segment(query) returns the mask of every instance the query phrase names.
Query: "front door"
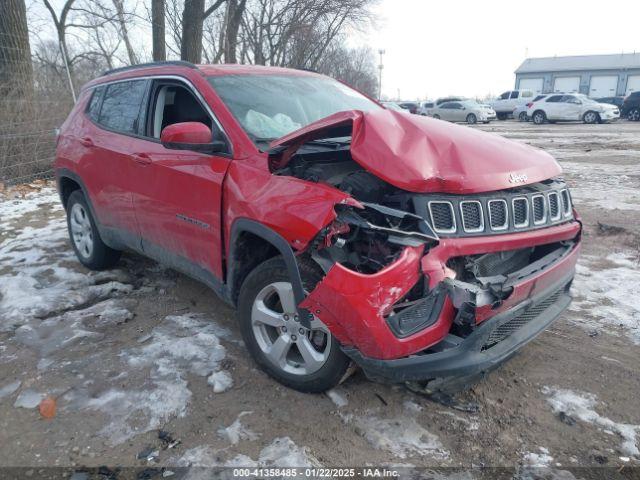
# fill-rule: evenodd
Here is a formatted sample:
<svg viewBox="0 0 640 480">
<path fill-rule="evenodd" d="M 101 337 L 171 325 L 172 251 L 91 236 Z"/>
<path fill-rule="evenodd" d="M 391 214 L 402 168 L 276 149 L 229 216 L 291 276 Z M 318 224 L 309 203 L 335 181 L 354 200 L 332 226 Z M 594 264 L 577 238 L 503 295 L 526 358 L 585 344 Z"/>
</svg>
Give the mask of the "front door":
<svg viewBox="0 0 640 480">
<path fill-rule="evenodd" d="M 178 80 L 153 80 L 146 124 L 146 139 L 140 151 L 136 152 L 138 183 L 133 195 L 133 201 L 145 252 L 151 256 L 187 269 L 197 276 L 204 270 L 218 278 L 222 279 L 222 253 L 221 220 L 222 185 L 231 157 L 225 153 L 213 155 L 184 150 L 167 149 L 159 141 L 162 129 L 171 124 L 183 122 L 201 122 L 212 128 L 213 136 L 220 140 L 222 134 L 208 108 L 192 87 Z"/>
</svg>

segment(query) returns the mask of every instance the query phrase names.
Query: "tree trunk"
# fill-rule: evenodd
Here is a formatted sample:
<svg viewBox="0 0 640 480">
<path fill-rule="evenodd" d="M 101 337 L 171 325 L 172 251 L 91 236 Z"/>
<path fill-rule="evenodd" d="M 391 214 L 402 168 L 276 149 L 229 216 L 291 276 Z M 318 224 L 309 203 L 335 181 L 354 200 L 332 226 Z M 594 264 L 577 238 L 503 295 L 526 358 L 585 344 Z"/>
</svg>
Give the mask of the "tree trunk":
<svg viewBox="0 0 640 480">
<path fill-rule="evenodd" d="M 1 0 L 0 5 L 0 96 L 5 97 L 9 92 L 13 95 L 12 99 L 29 99 L 33 92 L 33 76 L 26 13 L 26 8 L 24 0 Z"/>
<path fill-rule="evenodd" d="M 166 61 L 165 26 L 165 7 L 164 0 L 152 0 L 152 6 L 151 4 L 152 14 L 153 60 L 156 61 Z"/>
<path fill-rule="evenodd" d="M 228 0 L 227 5 L 227 17 L 224 47 L 224 55 L 225 63 L 237 63 L 237 49 L 238 33 L 246 5 L 246 0 Z"/>
<path fill-rule="evenodd" d="M 183 15 L 183 26 L 181 46 L 181 59 L 187 61 L 198 64 L 201 63 L 202 47 L 202 41 L 204 14 L 204 0 L 185 0 Z"/>
<path fill-rule="evenodd" d="M 117 19 L 119 27 L 120 32 L 126 48 L 130 64 L 134 65 L 138 63 L 137 57 L 134 49 L 132 45 L 130 40 L 126 23 L 125 15 L 124 10 L 123 0 L 113 0 L 113 3 L 116 10 Z"/>
</svg>

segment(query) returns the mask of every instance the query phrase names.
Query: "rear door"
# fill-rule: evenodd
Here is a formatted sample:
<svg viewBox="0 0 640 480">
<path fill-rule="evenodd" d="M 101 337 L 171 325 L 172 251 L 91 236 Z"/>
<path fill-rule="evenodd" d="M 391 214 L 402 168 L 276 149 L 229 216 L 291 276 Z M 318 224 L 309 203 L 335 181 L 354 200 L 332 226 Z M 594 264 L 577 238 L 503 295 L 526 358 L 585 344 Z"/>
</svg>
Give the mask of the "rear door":
<svg viewBox="0 0 640 480">
<path fill-rule="evenodd" d="M 562 114 L 562 105 L 560 105 L 563 95 L 551 95 L 546 99 L 541 103 L 543 103 L 542 107 L 548 119 L 555 120 L 560 119 Z"/>
<path fill-rule="evenodd" d="M 222 257 L 221 218 L 222 184 L 231 158 L 230 151 L 213 155 L 186 150 L 167 149 L 159 142 L 162 129 L 169 125 L 184 122 L 202 122 L 212 129 L 212 140 L 222 140 L 229 144 L 215 117 L 200 94 L 190 83 L 177 79 L 159 79 L 153 79 L 148 102 L 145 141 L 135 153 L 139 160 L 136 167 L 137 184 L 134 192 L 133 199 L 145 253 L 171 264 L 191 270 L 198 277 L 204 270 L 218 278 L 222 278 Z"/>
<path fill-rule="evenodd" d="M 137 247 L 139 238 L 132 198 L 132 190 L 134 178 L 134 164 L 130 153 L 136 148 L 142 120 L 142 108 L 149 81 L 142 79 L 133 79 L 95 87 L 86 113 L 90 121 L 81 135 L 79 141 L 85 151 L 80 164 L 80 175 L 86 185 L 97 217 L 102 226 L 109 229 L 108 233 L 118 236 L 118 240 L 133 248 Z"/>
</svg>

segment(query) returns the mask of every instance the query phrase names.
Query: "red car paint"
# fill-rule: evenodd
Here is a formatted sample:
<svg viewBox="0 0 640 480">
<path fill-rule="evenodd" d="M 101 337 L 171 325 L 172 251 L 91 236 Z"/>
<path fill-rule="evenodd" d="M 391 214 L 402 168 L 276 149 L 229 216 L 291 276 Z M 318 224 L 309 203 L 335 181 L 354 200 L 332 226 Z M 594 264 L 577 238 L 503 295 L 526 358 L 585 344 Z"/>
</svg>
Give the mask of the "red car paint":
<svg viewBox="0 0 640 480">
<path fill-rule="evenodd" d="M 561 174 L 561 169 L 549 154 L 497 136 L 441 121 L 384 110 L 368 113 L 349 111 L 337 113 L 272 142 L 271 147 L 282 147 L 284 151 L 270 161 L 269 154 L 258 149 L 208 82 L 205 76 L 241 74 L 259 75 L 282 74 L 306 76 L 314 73 L 262 67 L 238 66 L 203 66 L 196 68 L 168 65 L 124 71 L 94 80 L 85 87 L 75 108 L 61 129 L 55 165 L 59 172 L 69 171 L 82 180 L 101 226 L 129 232 L 193 263 L 223 283 L 228 279 L 233 225 L 240 219 L 251 219 L 273 230 L 287 241 L 296 254 L 302 254 L 321 230 L 336 220 L 336 204 L 362 208 L 360 202 L 332 186 L 271 173 L 274 168 L 284 167 L 302 143 L 344 128 L 352 135 L 350 154 L 357 163 L 386 182 L 408 192 L 441 192 L 463 194 L 495 191 L 538 182 Z M 423 350 L 446 337 L 456 312 L 451 301 L 447 299 L 436 324 L 401 340 L 392 333 L 384 319 L 391 306 L 399 300 L 425 275 L 431 288 L 452 275 L 446 260 L 455 256 L 506 250 L 579 238 L 580 222 L 573 220 L 561 225 L 525 232 L 463 238 L 443 238 L 422 257 L 422 247 L 406 247 L 400 257 L 377 273 L 366 275 L 335 264 L 301 306 L 317 314 L 341 343 L 358 348 L 366 356 L 382 359 L 400 358 Z M 217 118 L 231 145 L 231 155 L 206 154 L 185 150 L 170 150 L 154 139 L 118 134 L 99 127 L 84 114 L 92 87 L 111 81 L 159 76 L 175 76 L 190 82 Z M 573 268 L 578 251 L 577 246 L 568 258 L 519 285 L 498 310 L 478 307 L 478 323 L 512 306 Z M 183 219 L 198 219 L 199 225 Z"/>
<path fill-rule="evenodd" d="M 284 146 L 288 147 L 276 166 L 283 167 L 300 145 L 312 139 L 321 137 L 331 130 L 345 127 L 352 132 L 351 155 L 363 167 L 394 186 L 412 192 L 443 192 L 459 194 L 486 192 L 509 188 L 518 183 L 533 183 L 557 176 L 562 172 L 557 162 L 547 153 L 522 143 L 511 141 L 497 135 L 488 135 L 484 132 L 422 116 L 409 115 L 391 110 L 382 110 L 366 113 L 355 111 L 340 112 L 302 128 L 272 143 L 271 147 Z M 519 182 L 515 181 L 518 177 L 524 180 Z"/>
</svg>

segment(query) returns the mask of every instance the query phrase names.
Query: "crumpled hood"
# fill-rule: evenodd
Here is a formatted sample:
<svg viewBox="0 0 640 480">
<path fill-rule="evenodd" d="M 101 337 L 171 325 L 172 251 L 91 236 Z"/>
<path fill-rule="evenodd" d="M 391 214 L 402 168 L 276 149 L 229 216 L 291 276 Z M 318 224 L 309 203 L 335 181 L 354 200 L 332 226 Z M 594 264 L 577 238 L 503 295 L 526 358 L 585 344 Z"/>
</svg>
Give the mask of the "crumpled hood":
<svg viewBox="0 0 640 480">
<path fill-rule="evenodd" d="M 550 154 L 521 143 L 509 140 L 497 135 L 435 119 L 388 110 L 378 110 L 367 112 L 353 110 L 340 112 L 303 127 L 271 143 L 270 162 L 273 168 L 283 168 L 303 143 L 316 139 L 352 135 L 350 153 L 354 160 L 367 170 L 389 183 L 403 190 L 422 193 L 433 192 L 465 194 L 493 191 L 541 181 L 561 174 L 561 168 Z"/>
</svg>

